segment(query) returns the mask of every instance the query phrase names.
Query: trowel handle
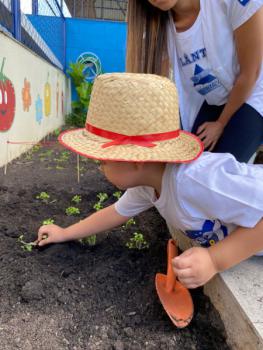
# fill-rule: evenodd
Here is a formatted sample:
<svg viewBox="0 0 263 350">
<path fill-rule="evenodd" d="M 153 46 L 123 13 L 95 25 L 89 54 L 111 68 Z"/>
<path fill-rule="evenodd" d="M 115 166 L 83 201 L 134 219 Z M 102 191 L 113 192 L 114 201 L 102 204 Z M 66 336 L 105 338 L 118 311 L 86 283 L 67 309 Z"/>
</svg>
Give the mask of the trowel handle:
<svg viewBox="0 0 263 350">
<path fill-rule="evenodd" d="M 172 268 L 172 259 L 178 255 L 178 250 L 175 242 L 173 239 L 169 239 L 167 246 L 167 269 L 166 288 L 167 292 L 171 292 L 173 289 L 176 282 L 176 278 L 174 272 Z"/>
</svg>

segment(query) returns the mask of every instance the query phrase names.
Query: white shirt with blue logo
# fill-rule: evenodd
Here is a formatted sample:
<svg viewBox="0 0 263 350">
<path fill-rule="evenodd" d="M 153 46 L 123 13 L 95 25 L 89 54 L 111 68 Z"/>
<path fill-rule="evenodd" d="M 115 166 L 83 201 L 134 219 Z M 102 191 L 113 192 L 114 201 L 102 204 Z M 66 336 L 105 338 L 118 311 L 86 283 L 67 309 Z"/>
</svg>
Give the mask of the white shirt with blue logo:
<svg viewBox="0 0 263 350">
<path fill-rule="evenodd" d="M 212 245 L 223 239 L 238 226 L 252 228 L 263 218 L 263 166 L 240 163 L 230 154 L 204 152 L 197 160 L 187 164 L 167 164 L 163 177 L 161 194 L 158 199 L 153 188 L 144 186 L 128 189 L 124 194 L 115 204 L 115 208 L 120 215 L 132 217 L 154 206 L 170 226 L 181 231 L 190 238 L 205 247 Z"/>
<path fill-rule="evenodd" d="M 226 103 L 229 93 L 227 89 L 222 84 L 212 69 L 204 42 L 201 20 L 201 15 L 200 13 L 195 22 L 191 28 L 186 31 L 178 33 L 175 33 L 175 38 L 177 57 L 183 84 L 185 89 L 188 89 L 190 85 L 201 95 L 205 98 L 208 104 L 212 104 L 221 105 Z"/>
<path fill-rule="evenodd" d="M 238 61 L 234 37 L 234 31 L 252 17 L 263 5 L 263 0 L 200 0 L 200 12 L 196 21 L 190 29 L 182 33 L 177 33 L 172 17 L 168 26 L 168 52 L 173 68 L 173 75 L 179 94 L 179 101 L 182 124 L 185 130 L 191 131 L 193 124 L 202 104 L 206 100 L 208 104 L 219 105 L 226 103 L 240 69 Z M 263 66 L 253 90 L 246 102 L 256 110 L 263 116 Z"/>
</svg>

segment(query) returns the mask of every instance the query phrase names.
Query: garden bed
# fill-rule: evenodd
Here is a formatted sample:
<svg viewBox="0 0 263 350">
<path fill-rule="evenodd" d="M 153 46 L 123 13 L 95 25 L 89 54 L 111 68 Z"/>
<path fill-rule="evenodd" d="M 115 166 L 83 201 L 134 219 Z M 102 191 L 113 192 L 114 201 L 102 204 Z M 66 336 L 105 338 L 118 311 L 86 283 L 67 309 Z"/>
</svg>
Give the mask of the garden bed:
<svg viewBox="0 0 263 350">
<path fill-rule="evenodd" d="M 7 175 L 1 168 L 0 187 L 0 255 L 1 259 L 0 282 L 1 309 L 0 318 L 0 342 L 2 350 L 39 350 L 71 350 L 114 349 L 118 350 L 161 349 L 221 349 L 228 349 L 225 339 L 224 327 L 217 313 L 200 288 L 193 292 L 195 308 L 194 318 L 190 326 L 181 330 L 174 328 L 159 302 L 154 285 L 154 277 L 157 272 L 166 272 L 166 244 L 169 237 L 165 223 L 153 209 L 136 218 L 136 224 L 126 228 L 119 228 L 98 236 L 96 245 L 92 247 L 76 242 L 53 245 L 41 250 L 23 251 L 17 238 L 23 234 L 26 242 L 36 239 L 36 233 L 43 220 L 51 218 L 59 225 L 66 226 L 92 213 L 99 192 L 106 192 L 109 198 L 104 205 L 114 202 L 113 193 L 117 190 L 105 180 L 98 170 L 96 162 L 80 158 L 80 183 L 77 182 L 76 155 L 65 150 L 55 143 L 27 153 L 7 166 Z M 141 251 L 128 249 L 126 243 L 135 231 L 143 232 L 145 240 L 149 242 L 149 248 Z M 74 204 L 81 212 L 78 217 L 66 216 L 65 209 Z M 47 203 L 35 198 L 42 192 L 46 192 L 50 196 Z M 74 195 L 80 195 L 82 200 L 76 206 L 71 200 Z"/>
</svg>

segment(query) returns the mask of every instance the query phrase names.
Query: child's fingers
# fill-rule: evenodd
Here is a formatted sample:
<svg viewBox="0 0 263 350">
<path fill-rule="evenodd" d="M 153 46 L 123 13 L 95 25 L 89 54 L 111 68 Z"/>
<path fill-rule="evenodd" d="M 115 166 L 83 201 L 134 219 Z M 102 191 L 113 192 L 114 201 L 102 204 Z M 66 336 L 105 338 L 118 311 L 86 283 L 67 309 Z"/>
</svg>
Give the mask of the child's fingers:
<svg viewBox="0 0 263 350">
<path fill-rule="evenodd" d="M 172 264 L 175 269 L 183 269 L 190 268 L 192 265 L 192 249 L 188 249 L 179 256 L 175 258 L 172 260 Z"/>
<path fill-rule="evenodd" d="M 41 226 L 38 232 L 38 241 L 40 241 L 47 238 L 50 234 L 50 228 L 49 230 L 48 225 L 45 225 Z"/>
<path fill-rule="evenodd" d="M 194 276 L 193 272 L 191 268 L 187 268 L 187 269 L 180 270 L 174 269 L 174 272 L 176 276 L 177 276 L 180 281 L 183 280 L 188 279 L 192 279 Z"/>
<path fill-rule="evenodd" d="M 43 237 L 39 240 L 38 241 L 38 246 L 42 246 L 52 243 L 52 241 L 50 237 L 44 238 L 45 236 L 44 237 L 42 236 Z"/>
</svg>

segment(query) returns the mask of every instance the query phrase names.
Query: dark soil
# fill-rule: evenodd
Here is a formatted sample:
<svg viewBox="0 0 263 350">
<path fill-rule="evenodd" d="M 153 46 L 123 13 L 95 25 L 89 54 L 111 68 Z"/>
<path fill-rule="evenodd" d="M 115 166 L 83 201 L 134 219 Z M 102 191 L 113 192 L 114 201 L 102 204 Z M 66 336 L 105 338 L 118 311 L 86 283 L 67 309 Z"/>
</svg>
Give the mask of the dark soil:
<svg viewBox="0 0 263 350">
<path fill-rule="evenodd" d="M 165 223 L 155 211 L 151 210 L 136 218 L 136 225 L 126 229 L 122 228 L 100 235 L 95 247 L 85 246 L 77 242 L 52 245 L 47 248 L 30 252 L 23 251 L 17 239 L 23 233 L 25 241 L 29 242 L 36 239 L 37 230 L 44 219 L 53 218 L 58 225 L 66 226 L 94 211 L 93 206 L 97 200 L 96 195 L 100 192 L 105 192 L 110 196 L 105 205 L 113 202 L 116 189 L 105 180 L 99 172 L 95 162 L 81 158 L 81 170 L 80 183 L 77 184 L 76 155 L 69 152 L 69 159 L 63 161 L 63 149 L 56 143 L 24 155 L 7 166 L 7 175 L 0 168 L 0 257 L 1 261 L 0 278 L 0 345 L 1 350 L 17 349 L 26 350 L 71 350 L 114 349 L 118 350 L 163 349 L 173 349 L 220 350 L 229 349 L 226 343 L 224 327 L 217 313 L 200 288 L 192 292 L 195 306 L 194 319 L 189 327 L 179 330 L 174 327 L 165 313 L 159 301 L 155 289 L 154 280 L 156 272 L 166 272 L 166 244 L 169 237 Z M 149 249 L 139 251 L 126 248 L 125 244 L 135 231 L 141 231 L 150 245 Z M 70 199 L 77 194 L 82 196 L 82 202 L 78 205 L 82 214 L 78 217 L 65 216 L 65 209 L 73 204 Z M 35 197 L 44 190 L 51 196 L 48 205 Z"/>
</svg>

